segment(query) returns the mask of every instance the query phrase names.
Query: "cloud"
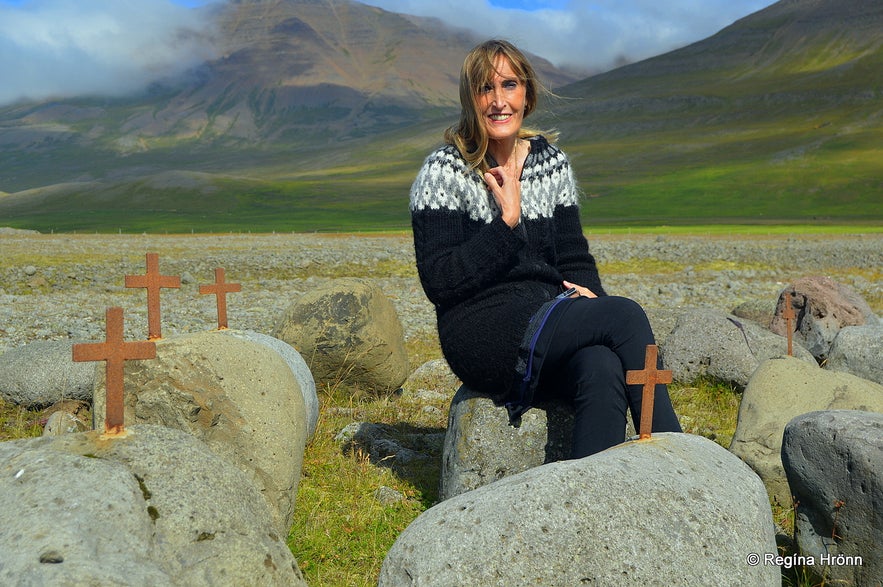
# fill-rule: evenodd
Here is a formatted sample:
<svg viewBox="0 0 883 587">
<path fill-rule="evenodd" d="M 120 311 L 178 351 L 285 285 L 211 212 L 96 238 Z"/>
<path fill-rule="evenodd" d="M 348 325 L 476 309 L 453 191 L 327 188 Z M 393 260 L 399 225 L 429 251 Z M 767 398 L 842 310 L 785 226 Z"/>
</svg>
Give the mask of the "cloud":
<svg viewBox="0 0 883 587">
<path fill-rule="evenodd" d="M 142 89 L 152 81 L 180 73 L 214 55 L 208 10 L 227 0 L 0 0 L 0 106 L 22 99 L 41 99 L 88 95 L 125 95 Z M 617 64 L 646 58 L 707 37 L 739 18 L 771 4 L 774 0 L 519 0 L 361 0 L 388 11 L 436 17 L 453 26 L 472 29 L 485 38 L 502 37 L 561 66 L 568 66 L 585 73 L 608 69 Z"/>
<path fill-rule="evenodd" d="M 772 4 L 774 0 L 618 0 L 577 0 L 533 3 L 498 0 L 465 3 L 458 0 L 363 0 L 363 2 L 390 11 L 438 18 L 449 24 L 472 30 L 487 38 L 498 37 L 506 38 L 522 48 L 548 59 L 558 66 L 569 66 L 586 72 L 605 70 L 623 62 L 635 61 L 654 56 L 708 37 L 738 19 Z M 526 5 L 555 7 L 530 10 L 500 7 Z"/>
<path fill-rule="evenodd" d="M 82 95 L 123 95 L 143 89 L 149 82 L 185 71 L 213 54 L 210 29 L 198 11 L 175 4 L 168 0 L 33 0 L 13 6 L 0 5 L 0 94 L 0 105 L 23 99 L 41 99 Z"/>
</svg>

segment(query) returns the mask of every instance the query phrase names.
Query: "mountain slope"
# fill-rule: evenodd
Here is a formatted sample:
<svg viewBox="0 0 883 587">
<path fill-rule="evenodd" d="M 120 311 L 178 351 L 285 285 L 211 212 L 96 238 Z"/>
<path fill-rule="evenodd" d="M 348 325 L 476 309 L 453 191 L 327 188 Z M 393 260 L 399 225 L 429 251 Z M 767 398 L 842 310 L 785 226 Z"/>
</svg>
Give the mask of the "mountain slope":
<svg viewBox="0 0 883 587">
<path fill-rule="evenodd" d="M 101 146 L 121 155 L 176 148 L 174 141 L 192 141 L 198 148 L 218 143 L 230 146 L 269 144 L 315 144 L 319 139 L 325 143 L 415 123 L 457 107 L 457 74 L 465 52 L 478 41 L 471 35 L 442 26 L 436 21 L 403 16 L 346 0 L 241 0 L 218 5 L 210 14 L 215 25 L 218 56 L 185 77 L 154 84 L 146 94 L 123 100 L 79 99 L 18 106 L 0 110 L 3 131 L 0 146 L 24 151 L 48 142 L 75 142 L 82 146 Z M 560 86 L 576 79 L 536 57 L 543 79 Z"/>
<path fill-rule="evenodd" d="M 217 56 L 188 75 L 154 84 L 145 94 L 122 99 L 86 98 L 21 104 L 0 109 L 0 222 L 61 230 L 100 226 L 180 230 L 238 227 L 249 222 L 265 228 L 281 215 L 304 230 L 319 225 L 357 225 L 364 217 L 343 219 L 347 210 L 332 203 L 325 208 L 327 180 L 310 179 L 310 174 L 338 165 L 375 174 L 402 159 L 398 147 L 374 143 L 376 137 L 405 128 L 418 129 L 429 120 L 452 120 L 458 108 L 457 75 L 464 55 L 479 40 L 464 31 L 443 26 L 438 21 L 395 14 L 347 0 L 238 0 L 216 5 L 207 15 L 214 23 Z M 536 56 L 537 69 L 546 82 L 559 87 L 577 79 Z M 365 185 L 334 187 L 334 195 L 353 186 L 377 194 L 376 182 L 369 178 Z M 371 206 L 379 223 L 391 215 L 379 204 Z M 413 129 L 399 138 L 406 144 Z"/>
<path fill-rule="evenodd" d="M 406 193 L 421 160 L 456 116 L 457 71 L 476 38 L 431 21 L 398 15 L 344 0 L 238 0 L 216 14 L 219 55 L 188 78 L 158 83 L 145 95 L 123 100 L 81 99 L 0 108 L 0 223 L 44 230 L 346 230 L 407 227 Z M 670 53 L 577 82 L 535 57 L 540 74 L 560 95 L 531 124 L 558 128 L 588 199 L 583 211 L 589 224 L 748 222 L 883 222 L 883 79 L 883 4 L 865 0 L 782 0 L 702 41 Z"/>
<path fill-rule="evenodd" d="M 608 221 L 685 222 L 703 218 L 753 222 L 838 220 L 848 222 L 883 219 L 883 152 L 883 3 L 862 0 L 784 0 L 739 21 L 715 35 L 688 47 L 582 81 L 563 89 L 558 118 L 568 122 L 563 134 L 591 200 L 589 210 Z"/>
</svg>

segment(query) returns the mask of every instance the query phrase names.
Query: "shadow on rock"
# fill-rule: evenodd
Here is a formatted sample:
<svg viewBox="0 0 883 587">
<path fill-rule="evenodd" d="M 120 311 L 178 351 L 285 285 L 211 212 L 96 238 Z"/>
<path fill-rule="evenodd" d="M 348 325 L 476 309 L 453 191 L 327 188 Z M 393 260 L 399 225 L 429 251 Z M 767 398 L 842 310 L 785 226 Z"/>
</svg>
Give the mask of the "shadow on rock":
<svg viewBox="0 0 883 587">
<path fill-rule="evenodd" d="M 372 464 L 389 468 L 397 475 L 411 483 L 422 492 L 425 502 L 430 505 L 436 501 L 437 497 L 445 430 L 441 428 L 420 427 L 405 423 L 392 425 L 367 422 L 355 422 L 345 427 L 337 436 L 336 440 L 341 443 L 343 452 L 349 454 L 360 452 L 366 456 Z"/>
</svg>

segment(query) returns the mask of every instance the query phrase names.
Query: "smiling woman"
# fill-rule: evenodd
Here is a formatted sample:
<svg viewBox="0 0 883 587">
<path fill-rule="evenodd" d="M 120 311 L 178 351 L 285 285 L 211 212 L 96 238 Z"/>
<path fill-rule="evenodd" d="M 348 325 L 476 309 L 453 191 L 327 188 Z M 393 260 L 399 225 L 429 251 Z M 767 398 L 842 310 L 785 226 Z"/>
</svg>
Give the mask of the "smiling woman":
<svg viewBox="0 0 883 587">
<path fill-rule="evenodd" d="M 627 298 L 606 295 L 579 220 L 579 191 L 567 156 L 543 135 L 523 128 L 523 120 L 534 110 L 540 87 L 533 69 L 523 53 L 507 41 L 491 40 L 476 47 L 466 56 L 460 75 L 461 119 L 445 133 L 446 143 L 428 156 L 411 187 L 410 202 L 417 268 L 424 291 L 435 306 L 440 344 L 448 364 L 465 385 L 506 405 L 512 425 L 519 426 L 521 415 L 538 402 L 559 398 L 574 404 L 575 424 L 571 456 L 579 459 L 624 441 L 626 410 L 630 409 L 637 429 L 642 407 L 641 385 L 626 385 L 625 370 L 642 370 L 647 346 L 655 343 L 648 319 L 639 305 Z M 653 431 L 681 431 L 664 383 L 654 388 Z"/>
</svg>

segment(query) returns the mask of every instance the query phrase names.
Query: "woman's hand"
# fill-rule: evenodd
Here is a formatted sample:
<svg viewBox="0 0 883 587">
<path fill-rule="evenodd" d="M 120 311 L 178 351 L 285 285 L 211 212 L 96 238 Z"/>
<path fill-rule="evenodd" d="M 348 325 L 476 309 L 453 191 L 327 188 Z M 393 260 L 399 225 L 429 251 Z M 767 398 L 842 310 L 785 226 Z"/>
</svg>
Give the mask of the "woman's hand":
<svg viewBox="0 0 883 587">
<path fill-rule="evenodd" d="M 597 298 L 597 295 L 587 288 L 579 285 L 574 284 L 565 280 L 562 282 L 565 289 L 573 288 L 577 289 L 578 295 L 581 296 L 591 298 Z"/>
<path fill-rule="evenodd" d="M 500 206 L 503 220 L 513 229 L 518 223 L 521 215 L 520 181 L 512 176 L 502 167 L 494 167 L 484 174 L 484 180 L 490 189 L 496 202 Z"/>
</svg>

